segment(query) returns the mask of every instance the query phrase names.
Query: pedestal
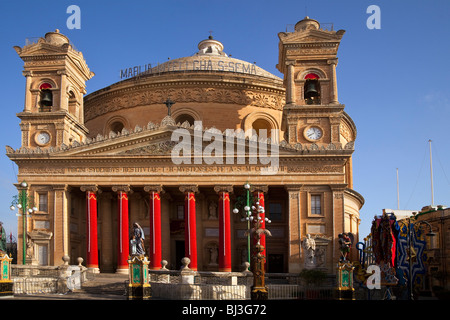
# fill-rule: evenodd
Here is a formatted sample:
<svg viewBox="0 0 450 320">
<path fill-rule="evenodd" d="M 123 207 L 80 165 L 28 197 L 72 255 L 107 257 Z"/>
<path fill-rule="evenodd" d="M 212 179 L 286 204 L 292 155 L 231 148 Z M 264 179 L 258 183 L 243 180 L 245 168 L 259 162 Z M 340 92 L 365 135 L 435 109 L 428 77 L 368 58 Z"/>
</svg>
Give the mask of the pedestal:
<svg viewBox="0 0 450 320">
<path fill-rule="evenodd" d="M 130 257 L 128 261 L 129 267 L 129 281 L 127 297 L 128 300 L 147 300 L 151 298 L 151 287 L 148 281 L 148 266 L 149 262 L 145 256 L 139 256 L 135 255 Z"/>
<path fill-rule="evenodd" d="M 12 258 L 8 257 L 8 255 L 0 251 L 0 297 L 4 297 L 13 296 L 14 292 L 13 287 L 14 283 L 11 279 L 11 264 Z"/>
<path fill-rule="evenodd" d="M 354 294 L 353 281 L 353 273 L 354 267 L 352 263 L 348 261 L 338 262 L 337 271 L 337 300 L 355 300 Z"/>
</svg>

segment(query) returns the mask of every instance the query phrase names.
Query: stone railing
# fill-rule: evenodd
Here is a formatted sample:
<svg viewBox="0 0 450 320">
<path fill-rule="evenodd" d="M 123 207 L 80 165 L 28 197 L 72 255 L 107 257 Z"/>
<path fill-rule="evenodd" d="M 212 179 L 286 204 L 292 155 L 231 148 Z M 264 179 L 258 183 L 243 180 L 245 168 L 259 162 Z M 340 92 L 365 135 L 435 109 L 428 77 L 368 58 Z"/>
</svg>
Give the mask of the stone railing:
<svg viewBox="0 0 450 320">
<path fill-rule="evenodd" d="M 246 300 L 250 299 L 250 294 L 253 283 L 253 274 L 249 271 L 247 265 L 243 272 L 218 272 L 194 271 L 186 267 L 189 263 L 184 262 L 183 267 L 178 271 L 170 270 L 166 269 L 164 262 L 161 270 L 148 270 L 148 280 L 152 289 L 152 297 L 159 299 L 182 300 Z M 333 279 L 329 279 L 319 287 L 312 288 L 303 284 L 299 274 L 283 273 L 266 273 L 266 284 L 268 288 L 269 295 L 269 299 L 333 299 L 334 289 Z"/>
<path fill-rule="evenodd" d="M 83 259 L 79 258 L 79 265 L 68 265 L 69 257 L 65 256 L 63 259 L 64 263 L 59 266 L 47 266 L 25 265 L 11 265 L 11 277 L 14 282 L 14 294 L 28 294 L 51 293 L 65 293 L 72 290 L 77 289 L 81 286 L 81 283 L 87 280 L 89 276 L 85 267 L 81 265 Z"/>
</svg>

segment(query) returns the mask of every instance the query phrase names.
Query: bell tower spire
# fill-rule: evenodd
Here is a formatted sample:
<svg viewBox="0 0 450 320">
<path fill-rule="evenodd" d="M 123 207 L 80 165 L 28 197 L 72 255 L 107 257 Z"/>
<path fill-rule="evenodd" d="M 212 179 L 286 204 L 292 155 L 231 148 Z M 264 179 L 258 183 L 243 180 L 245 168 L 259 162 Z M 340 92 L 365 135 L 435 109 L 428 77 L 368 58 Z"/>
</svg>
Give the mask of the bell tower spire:
<svg viewBox="0 0 450 320">
<path fill-rule="evenodd" d="M 285 139 L 292 144 L 298 143 L 307 145 L 328 146 L 332 144 L 337 145 L 349 142 L 341 139 L 341 121 L 344 115 L 344 105 L 340 104 L 338 100 L 336 72 L 337 58 L 337 53 L 344 30 L 335 31 L 323 29 L 317 20 L 306 17 L 296 24 L 293 32 L 279 32 L 279 60 L 277 66 L 278 70 L 284 74 L 284 82 L 286 89 L 286 104 L 283 111 L 282 127 L 285 134 Z"/>
<path fill-rule="evenodd" d="M 304 105 L 312 104 L 316 105 L 339 104 L 338 100 L 336 72 L 337 58 L 337 53 L 340 42 L 345 32 L 344 30 L 335 31 L 322 29 L 319 21 L 306 17 L 295 25 L 294 32 L 282 32 L 278 34 L 280 40 L 279 45 L 279 62 L 277 66 L 278 70 L 284 74 L 284 79 L 287 89 L 287 104 Z"/>
<path fill-rule="evenodd" d="M 83 96 L 86 92 L 85 83 L 95 74 L 89 70 L 81 52 L 75 49 L 66 36 L 56 30 L 52 32 L 47 32 L 44 37 L 32 43 L 28 43 L 23 47 L 15 46 L 14 48 L 24 63 L 23 74 L 26 78 L 25 99 L 24 110 L 17 115 L 21 119 L 22 147 L 30 148 L 37 147 L 43 148 L 60 146 L 64 144 L 68 145 L 76 141 L 81 143 L 89 132 L 84 125 L 84 117 Z"/>
</svg>

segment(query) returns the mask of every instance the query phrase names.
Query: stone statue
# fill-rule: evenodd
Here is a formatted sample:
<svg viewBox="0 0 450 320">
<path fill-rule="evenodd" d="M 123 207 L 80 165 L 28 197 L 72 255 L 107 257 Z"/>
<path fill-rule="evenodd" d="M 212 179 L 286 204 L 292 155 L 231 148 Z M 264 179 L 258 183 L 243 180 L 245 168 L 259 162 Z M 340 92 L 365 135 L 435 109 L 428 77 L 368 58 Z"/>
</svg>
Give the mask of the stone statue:
<svg viewBox="0 0 450 320">
<path fill-rule="evenodd" d="M 339 242 L 341 254 L 341 261 L 346 261 L 349 253 L 352 242 L 350 238 L 346 233 L 341 233 L 343 234 L 339 234 Z"/>
<path fill-rule="evenodd" d="M 0 253 L 6 253 L 7 250 L 6 245 L 6 233 L 4 228 L 3 227 L 3 222 L 0 222 L 0 232 L 1 236 L 0 245 Z"/>
<path fill-rule="evenodd" d="M 212 265 L 217 265 L 218 263 L 218 248 L 214 246 L 209 249 L 210 251 L 210 260 L 209 264 Z"/>
<path fill-rule="evenodd" d="M 213 220 L 217 219 L 217 204 L 215 202 L 211 201 L 209 205 L 209 216 L 208 218 Z"/>
<path fill-rule="evenodd" d="M 144 232 L 141 226 L 136 222 L 133 225 L 133 232 L 132 237 L 130 241 L 132 254 L 137 255 L 144 255 L 145 253 L 144 241 L 145 237 Z"/>
<path fill-rule="evenodd" d="M 306 238 L 303 241 L 303 246 L 306 251 L 306 259 L 305 263 L 309 265 L 314 265 L 314 260 L 316 247 L 315 240 L 312 238 L 311 238 L 310 234 L 307 234 Z"/>
</svg>

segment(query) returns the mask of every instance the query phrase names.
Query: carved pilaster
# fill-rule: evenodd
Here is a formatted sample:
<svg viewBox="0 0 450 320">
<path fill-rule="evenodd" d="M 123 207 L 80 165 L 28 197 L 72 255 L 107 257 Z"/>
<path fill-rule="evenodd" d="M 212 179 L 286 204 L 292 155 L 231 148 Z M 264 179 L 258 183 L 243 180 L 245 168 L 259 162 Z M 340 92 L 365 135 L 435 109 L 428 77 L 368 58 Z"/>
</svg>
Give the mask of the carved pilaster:
<svg viewBox="0 0 450 320">
<path fill-rule="evenodd" d="M 332 72 L 331 79 L 331 87 L 330 94 L 331 94 L 330 101 L 331 99 L 330 104 L 338 104 L 338 98 L 336 72 L 336 67 L 338 60 L 337 58 L 333 58 L 335 59 L 330 59 L 326 62 L 330 65 L 331 65 Z"/>
</svg>

